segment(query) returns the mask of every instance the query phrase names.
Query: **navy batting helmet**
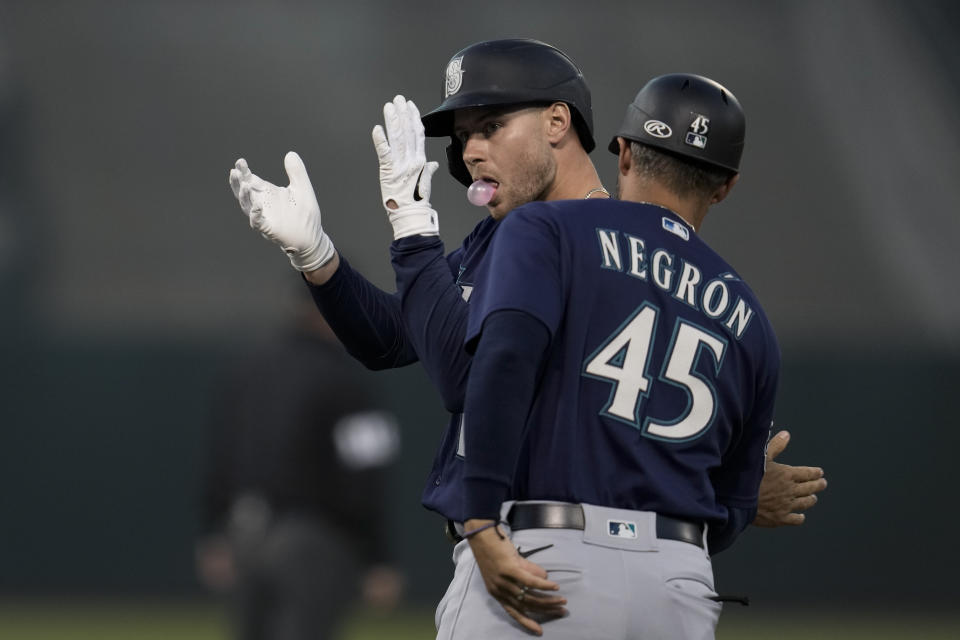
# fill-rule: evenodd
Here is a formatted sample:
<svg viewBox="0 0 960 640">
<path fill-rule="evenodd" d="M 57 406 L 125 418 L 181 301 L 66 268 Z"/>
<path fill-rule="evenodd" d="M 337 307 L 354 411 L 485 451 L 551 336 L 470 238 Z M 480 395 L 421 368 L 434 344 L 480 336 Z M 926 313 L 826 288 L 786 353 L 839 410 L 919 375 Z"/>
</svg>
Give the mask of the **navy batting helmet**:
<svg viewBox="0 0 960 640">
<path fill-rule="evenodd" d="M 691 74 L 668 74 L 653 79 L 643 87 L 629 106 L 617 136 L 735 172 L 739 172 L 739 165 L 745 138 L 745 116 L 739 102 L 731 92 L 718 83 L 705 77 Z M 610 152 L 620 153 L 615 136 L 609 146 Z"/>
<path fill-rule="evenodd" d="M 505 39 L 480 42 L 461 50 L 452 57 L 445 70 L 442 104 L 422 117 L 426 136 L 451 136 L 452 143 L 447 149 L 449 172 L 462 183 L 469 186 L 471 179 L 462 158 L 462 146 L 453 134 L 453 117 L 455 109 L 540 102 L 564 102 L 571 108 L 574 126 L 583 147 L 588 153 L 595 147 L 591 95 L 580 70 L 568 56 L 553 46 L 531 39 Z"/>
</svg>

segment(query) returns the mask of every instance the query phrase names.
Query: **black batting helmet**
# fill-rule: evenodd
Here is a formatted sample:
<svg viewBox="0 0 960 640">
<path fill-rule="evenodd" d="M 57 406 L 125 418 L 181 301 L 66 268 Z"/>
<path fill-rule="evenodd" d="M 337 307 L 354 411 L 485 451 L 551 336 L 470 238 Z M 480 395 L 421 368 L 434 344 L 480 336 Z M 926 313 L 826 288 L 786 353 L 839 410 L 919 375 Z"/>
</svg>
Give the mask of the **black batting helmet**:
<svg viewBox="0 0 960 640">
<path fill-rule="evenodd" d="M 702 76 L 681 73 L 664 75 L 651 80 L 641 89 L 627 109 L 626 115 L 617 136 L 664 150 L 688 158 L 733 171 L 738 172 L 745 136 L 745 116 L 740 104 L 733 94 L 719 83 Z M 613 153 L 620 153 L 615 136 L 608 147 Z"/>
<path fill-rule="evenodd" d="M 594 147 L 591 95 L 581 71 L 568 56 L 553 46 L 531 39 L 506 39 L 478 42 L 454 54 L 445 70 L 442 103 L 436 108 L 422 117 L 426 135 L 436 137 L 450 135 L 453 143 L 446 149 L 450 174 L 469 187 L 471 179 L 462 158 L 462 146 L 453 134 L 453 114 L 457 109 L 536 102 L 564 102 L 571 108 L 574 126 L 583 147 L 589 153 Z"/>
</svg>

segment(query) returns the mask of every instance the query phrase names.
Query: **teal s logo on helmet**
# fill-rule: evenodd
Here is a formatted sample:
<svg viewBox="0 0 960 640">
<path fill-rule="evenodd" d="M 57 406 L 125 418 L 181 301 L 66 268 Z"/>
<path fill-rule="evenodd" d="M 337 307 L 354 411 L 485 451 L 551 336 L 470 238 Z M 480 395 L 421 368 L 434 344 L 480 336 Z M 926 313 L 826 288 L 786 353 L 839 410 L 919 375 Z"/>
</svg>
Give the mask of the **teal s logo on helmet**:
<svg viewBox="0 0 960 640">
<path fill-rule="evenodd" d="M 460 89 L 462 85 L 463 75 L 464 71 L 462 67 L 463 55 L 452 59 L 448 64 L 445 75 L 444 98 L 446 98 L 457 93 Z"/>
<path fill-rule="evenodd" d="M 472 179 L 462 159 L 463 147 L 453 134 L 454 112 L 463 109 L 542 103 L 565 102 L 572 112 L 574 129 L 584 150 L 589 153 L 595 146 L 590 91 L 579 68 L 566 54 L 551 45 L 529 38 L 515 38 L 478 42 L 456 52 L 446 65 L 442 81 L 442 103 L 422 117 L 425 135 L 429 137 L 451 136 L 451 144 L 447 147 L 448 168 L 453 176 L 466 186 L 470 186 Z"/>
</svg>

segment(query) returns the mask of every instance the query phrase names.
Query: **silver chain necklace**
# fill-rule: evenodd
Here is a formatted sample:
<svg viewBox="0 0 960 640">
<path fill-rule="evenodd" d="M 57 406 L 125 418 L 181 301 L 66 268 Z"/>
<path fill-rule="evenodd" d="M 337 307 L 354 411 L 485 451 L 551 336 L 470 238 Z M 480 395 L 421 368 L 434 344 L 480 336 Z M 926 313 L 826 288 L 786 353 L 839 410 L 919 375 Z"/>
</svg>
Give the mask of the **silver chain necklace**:
<svg viewBox="0 0 960 640">
<path fill-rule="evenodd" d="M 610 193 L 603 187 L 594 188 L 587 192 L 583 199 L 588 199 L 594 194 L 600 192 L 604 193 L 606 196 L 610 197 Z"/>
</svg>

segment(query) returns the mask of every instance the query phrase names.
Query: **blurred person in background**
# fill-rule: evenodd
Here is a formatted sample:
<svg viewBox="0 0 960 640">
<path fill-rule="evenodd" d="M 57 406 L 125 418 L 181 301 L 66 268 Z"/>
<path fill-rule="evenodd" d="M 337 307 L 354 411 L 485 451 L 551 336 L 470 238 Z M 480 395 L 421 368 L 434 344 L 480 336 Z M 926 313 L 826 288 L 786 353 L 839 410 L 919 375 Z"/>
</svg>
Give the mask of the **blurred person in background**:
<svg viewBox="0 0 960 640">
<path fill-rule="evenodd" d="M 335 636 L 346 613 L 359 596 L 369 607 L 390 608 L 398 602 L 402 589 L 402 576 L 388 564 L 384 508 L 388 466 L 399 450 L 398 427 L 392 415 L 383 408 L 361 366 L 348 356 L 308 299 L 298 313 L 295 327 L 273 345 L 240 359 L 215 397 L 203 491 L 204 533 L 197 545 L 197 571 L 203 585 L 228 596 L 236 637 L 245 640 L 317 640 Z"/>
</svg>

